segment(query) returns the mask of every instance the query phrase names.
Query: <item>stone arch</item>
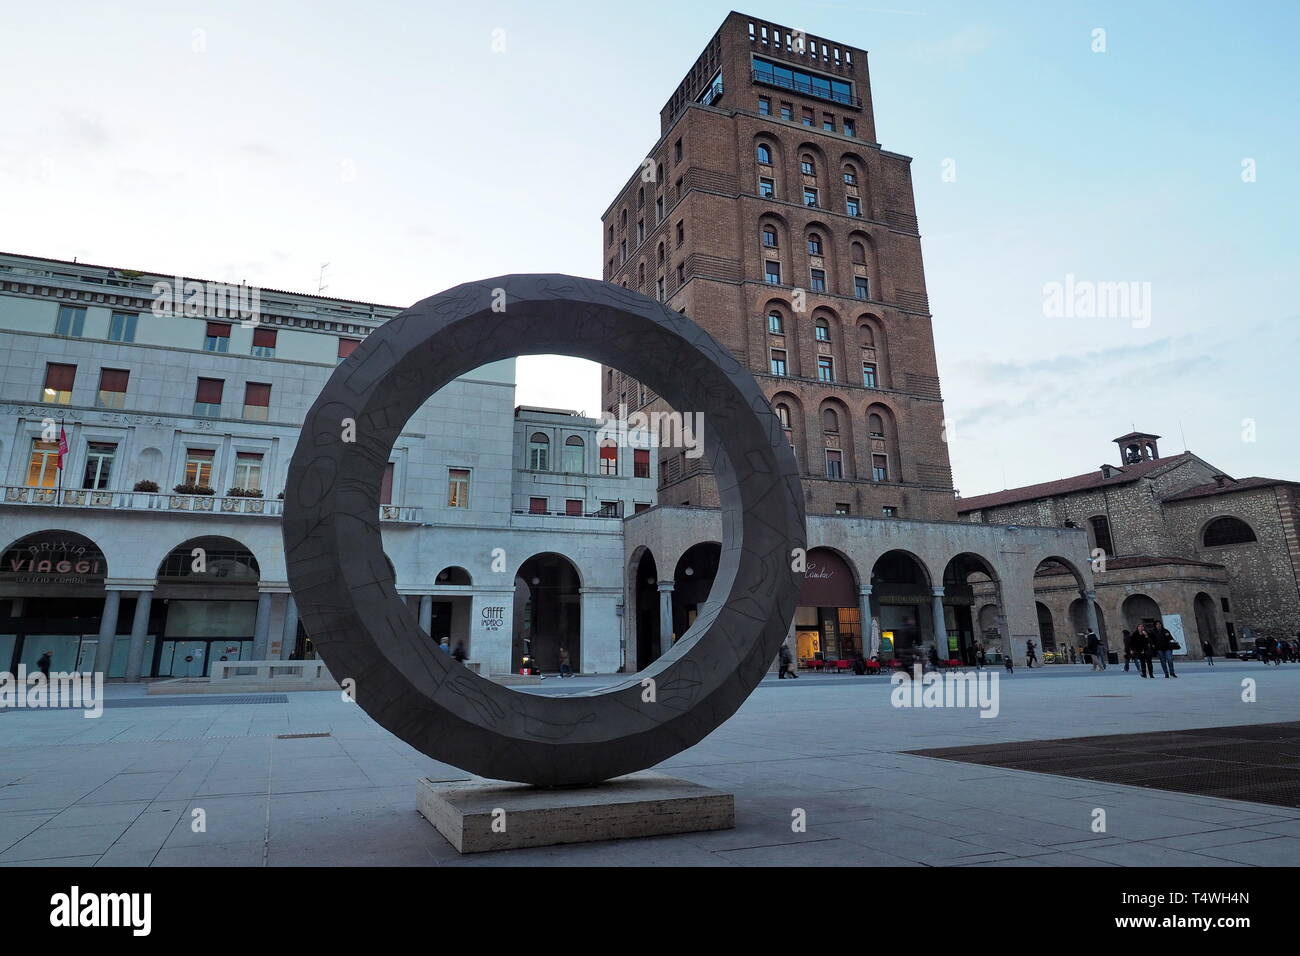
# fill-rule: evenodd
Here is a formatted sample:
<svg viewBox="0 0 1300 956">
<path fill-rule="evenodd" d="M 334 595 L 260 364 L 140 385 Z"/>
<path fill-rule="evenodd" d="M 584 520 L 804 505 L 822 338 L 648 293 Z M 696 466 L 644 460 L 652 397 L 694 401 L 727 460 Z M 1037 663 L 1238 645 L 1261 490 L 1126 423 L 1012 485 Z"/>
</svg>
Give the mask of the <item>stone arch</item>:
<svg viewBox="0 0 1300 956">
<path fill-rule="evenodd" d="M 465 587 L 472 586 L 472 576 L 465 568 L 458 566 L 448 566 L 439 571 L 434 580 L 434 585 L 440 587 Z"/>
<path fill-rule="evenodd" d="M 1126 626 L 1131 631 L 1135 630 L 1138 626 L 1144 623 L 1162 623 L 1162 614 L 1159 604 L 1151 597 L 1142 593 L 1138 593 L 1127 596 L 1121 607 L 1121 615 Z"/>
<path fill-rule="evenodd" d="M 933 638 L 933 622 L 931 616 L 933 574 L 924 560 L 912 551 L 900 548 L 885 551 L 873 563 L 870 576 L 872 617 L 879 621 L 881 634 L 880 660 L 884 661 L 896 659 L 908 665 L 914 656 L 925 653 L 924 649 Z"/>
<path fill-rule="evenodd" d="M 991 601 L 997 615 L 1001 615 L 1004 601 L 1000 579 L 991 561 L 976 552 L 959 552 L 949 559 L 943 570 L 944 603 L 947 615 L 950 619 L 949 632 L 956 631 L 959 659 L 969 666 L 976 662 L 976 641 L 980 642 L 981 626 L 974 609 L 979 605 Z"/>
<path fill-rule="evenodd" d="M 1198 592 L 1193 601 L 1193 607 L 1198 637 L 1202 651 L 1207 645 L 1217 655 L 1223 653 L 1223 645 L 1218 624 L 1218 614 L 1216 602 L 1205 592 Z M 1190 652 L 1192 648 L 1186 648 Z"/>
<path fill-rule="evenodd" d="M 672 634 L 680 637 L 702 615 L 711 595 L 712 587 L 721 559 L 721 543 L 714 541 L 695 542 L 683 552 L 676 563 L 673 574 L 673 621 Z"/>
<path fill-rule="evenodd" d="M 543 551 L 530 556 L 521 563 L 515 575 L 513 642 L 513 661 L 521 661 L 526 654 L 544 671 L 560 671 L 561 647 L 568 651 L 570 665 L 577 671 L 581 660 L 581 600 L 582 578 L 578 564 L 567 555 L 554 551 Z"/>
<path fill-rule="evenodd" d="M 1081 634 L 1085 635 L 1089 628 L 1084 598 L 1080 597 L 1071 602 L 1068 609 L 1068 618 L 1071 630 L 1072 639 Z M 1104 644 L 1109 645 L 1105 616 L 1100 604 L 1094 601 L 1094 610 L 1097 622 L 1097 634 Z"/>
<path fill-rule="evenodd" d="M 839 313 L 829 306 L 822 305 L 813 309 L 810 318 L 810 328 L 811 338 L 809 342 L 810 354 L 814 356 L 812 367 L 805 370 L 805 376 L 812 378 L 819 378 L 815 360 L 826 354 L 832 361 L 832 375 L 835 382 L 851 381 L 845 370 L 845 357 L 846 353 L 844 323 Z M 824 325 L 826 338 L 820 338 L 819 326 Z"/>
<path fill-rule="evenodd" d="M 640 670 L 648 666 L 663 652 L 660 643 L 660 604 L 658 592 L 658 564 L 651 549 L 645 545 L 638 545 L 628 560 L 625 592 L 631 605 L 625 609 L 625 617 L 630 623 L 629 629 L 633 645 L 626 650 L 624 669 Z"/>
</svg>

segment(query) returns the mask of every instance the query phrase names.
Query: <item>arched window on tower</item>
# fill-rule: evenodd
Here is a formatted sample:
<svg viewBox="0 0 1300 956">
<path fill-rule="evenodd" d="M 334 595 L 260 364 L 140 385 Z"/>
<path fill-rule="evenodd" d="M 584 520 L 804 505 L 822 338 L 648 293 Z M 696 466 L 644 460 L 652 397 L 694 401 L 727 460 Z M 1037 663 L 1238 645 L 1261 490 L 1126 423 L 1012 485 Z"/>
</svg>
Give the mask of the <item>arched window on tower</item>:
<svg viewBox="0 0 1300 956">
<path fill-rule="evenodd" d="M 1253 530 L 1245 521 L 1231 516 L 1224 516 L 1215 519 L 1206 526 L 1203 536 L 1203 546 L 1208 547 L 1252 543 L 1257 541 L 1257 537 Z"/>
<path fill-rule="evenodd" d="M 834 409 L 828 407 L 823 410 L 822 417 L 823 431 L 833 433 L 838 433 L 839 429 L 838 417 Z"/>
<path fill-rule="evenodd" d="M 810 233 L 808 236 L 808 254 L 820 256 L 823 254 L 823 249 L 821 236 L 817 233 Z"/>
<path fill-rule="evenodd" d="M 778 247 L 778 239 L 777 232 L 774 226 L 770 225 L 765 225 L 762 229 L 762 239 L 764 247 L 774 249 Z"/>
<path fill-rule="evenodd" d="M 851 242 L 851 256 L 853 264 L 862 265 L 866 265 L 865 248 L 862 242 L 857 241 Z"/>
<path fill-rule="evenodd" d="M 783 403 L 780 403 L 775 406 L 774 410 L 777 417 L 780 422 L 786 438 L 792 449 L 795 449 L 791 420 L 791 415 L 789 406 Z"/>
<path fill-rule="evenodd" d="M 585 471 L 585 446 L 582 438 L 575 435 L 566 439 L 564 451 L 563 471 L 569 473 L 580 474 Z"/>
<path fill-rule="evenodd" d="M 815 337 L 817 341 L 827 343 L 831 341 L 830 330 L 828 321 L 823 318 L 817 318 L 815 325 Z"/>
<path fill-rule="evenodd" d="M 757 160 L 759 164 L 766 165 L 771 165 L 771 148 L 765 144 L 758 144 L 756 151 Z"/>
<path fill-rule="evenodd" d="M 771 310 L 768 315 L 768 329 L 769 333 L 779 335 L 784 333 L 783 316 L 778 310 Z"/>
<path fill-rule="evenodd" d="M 803 154 L 801 157 L 801 174 L 807 176 L 815 176 L 815 165 L 813 157 L 809 154 Z"/>
<path fill-rule="evenodd" d="M 890 480 L 889 456 L 884 422 L 881 415 L 877 413 L 870 413 L 868 420 L 868 430 L 871 441 L 872 480 L 881 482 Z"/>
<path fill-rule="evenodd" d="M 539 432 L 532 435 L 529 442 L 529 470 L 542 471 L 549 470 L 549 439 L 546 434 Z"/>
</svg>

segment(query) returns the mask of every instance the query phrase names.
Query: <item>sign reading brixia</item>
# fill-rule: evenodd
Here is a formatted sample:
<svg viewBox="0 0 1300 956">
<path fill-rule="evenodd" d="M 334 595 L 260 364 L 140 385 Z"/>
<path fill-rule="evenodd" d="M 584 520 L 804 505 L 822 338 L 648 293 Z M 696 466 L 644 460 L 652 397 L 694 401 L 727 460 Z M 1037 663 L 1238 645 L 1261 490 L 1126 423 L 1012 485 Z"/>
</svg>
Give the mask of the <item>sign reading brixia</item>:
<svg viewBox="0 0 1300 956">
<path fill-rule="evenodd" d="M 40 534 L 21 539 L 0 557 L 0 581 L 36 585 L 79 584 L 102 582 L 106 575 L 106 562 L 102 553 L 89 541 L 79 536 L 61 536 L 57 534 Z"/>
</svg>

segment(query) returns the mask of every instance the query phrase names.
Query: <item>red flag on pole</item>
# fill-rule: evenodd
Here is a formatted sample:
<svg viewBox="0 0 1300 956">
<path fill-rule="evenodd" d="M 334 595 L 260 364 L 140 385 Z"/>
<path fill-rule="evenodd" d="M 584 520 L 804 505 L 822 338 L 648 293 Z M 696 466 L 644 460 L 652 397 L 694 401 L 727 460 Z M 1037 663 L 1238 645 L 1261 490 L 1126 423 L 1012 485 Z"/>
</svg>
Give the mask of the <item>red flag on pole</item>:
<svg viewBox="0 0 1300 956">
<path fill-rule="evenodd" d="M 69 446 L 66 432 L 61 424 L 59 435 L 58 449 L 57 468 L 62 471 L 64 465 L 64 459 L 69 450 Z"/>
</svg>

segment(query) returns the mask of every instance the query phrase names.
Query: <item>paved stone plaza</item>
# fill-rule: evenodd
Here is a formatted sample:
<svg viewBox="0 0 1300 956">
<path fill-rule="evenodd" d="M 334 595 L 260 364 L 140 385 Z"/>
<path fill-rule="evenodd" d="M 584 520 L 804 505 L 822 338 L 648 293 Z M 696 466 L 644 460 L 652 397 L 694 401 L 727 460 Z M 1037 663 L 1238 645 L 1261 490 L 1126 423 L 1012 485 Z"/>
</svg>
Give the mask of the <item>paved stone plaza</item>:
<svg viewBox="0 0 1300 956">
<path fill-rule="evenodd" d="M 1069 665 L 1002 676 L 999 717 L 981 720 L 977 710 L 891 708 L 888 679 L 808 675 L 796 681 L 764 680 L 735 717 L 700 744 L 659 766 L 683 778 L 736 793 L 735 830 L 461 857 L 414 811 L 417 776 L 463 780 L 464 773 L 428 759 L 383 731 L 358 708 L 331 692 L 288 694 L 286 703 L 214 703 L 202 698 L 145 697 L 140 687 L 110 686 L 104 716 L 86 720 L 80 712 L 11 710 L 0 713 L 0 864 L 137 866 L 394 865 L 859 865 L 1192 866 L 1293 865 L 1300 861 L 1300 810 L 950 762 L 898 752 L 925 748 L 1300 720 L 1300 666 L 1221 661 L 1214 667 L 1184 663 L 1180 679 L 1144 681 L 1113 666 L 1104 674 Z M 545 681 L 536 693 L 565 693 L 598 683 L 596 678 Z M 1257 680 L 1257 703 L 1241 702 L 1243 676 Z M 791 832 L 792 810 L 806 810 L 807 832 Z M 1107 833 L 1091 832 L 1094 809 L 1107 813 Z M 206 811 L 206 833 L 190 829 L 194 809 Z M 280 739 L 285 734 L 329 734 Z"/>
</svg>

